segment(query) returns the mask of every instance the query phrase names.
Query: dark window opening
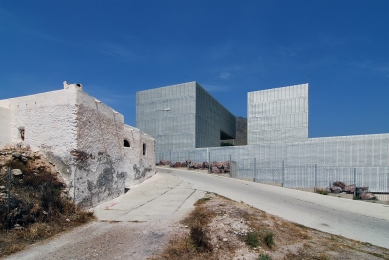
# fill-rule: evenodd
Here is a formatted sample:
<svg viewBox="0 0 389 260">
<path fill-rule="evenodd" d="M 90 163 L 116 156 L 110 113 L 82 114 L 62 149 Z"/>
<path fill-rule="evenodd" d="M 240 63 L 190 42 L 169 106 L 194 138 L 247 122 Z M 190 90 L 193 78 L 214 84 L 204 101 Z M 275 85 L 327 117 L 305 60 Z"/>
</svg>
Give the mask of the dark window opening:
<svg viewBox="0 0 389 260">
<path fill-rule="evenodd" d="M 124 147 L 130 147 L 130 144 L 128 140 L 124 140 Z"/>
<path fill-rule="evenodd" d="M 25 139 L 25 131 L 24 127 L 19 127 L 19 132 L 21 140 L 24 141 Z"/>
<path fill-rule="evenodd" d="M 146 145 L 147 144 L 143 143 L 143 155 L 146 155 Z"/>
</svg>

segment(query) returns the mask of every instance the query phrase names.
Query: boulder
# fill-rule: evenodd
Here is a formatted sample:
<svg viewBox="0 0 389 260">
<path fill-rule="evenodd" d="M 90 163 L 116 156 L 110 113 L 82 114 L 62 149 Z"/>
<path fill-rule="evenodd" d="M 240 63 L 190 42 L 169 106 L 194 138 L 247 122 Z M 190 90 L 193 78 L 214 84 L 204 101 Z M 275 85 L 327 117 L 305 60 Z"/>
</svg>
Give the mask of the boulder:
<svg viewBox="0 0 389 260">
<path fill-rule="evenodd" d="M 361 194 L 360 195 L 360 199 L 365 200 L 374 200 L 376 199 L 374 195 L 375 194 L 373 194 L 369 192 L 365 192 Z"/>
<path fill-rule="evenodd" d="M 230 172 L 230 168 L 228 167 L 224 167 L 223 171 L 224 169 L 224 173 L 229 173 Z"/>
<path fill-rule="evenodd" d="M 349 193 L 354 193 L 355 187 L 355 185 L 353 184 L 349 185 L 348 185 L 344 187 L 344 190 L 345 192 L 351 194 Z"/>
<path fill-rule="evenodd" d="M 223 169 L 223 163 L 220 162 L 216 162 L 215 165 L 218 169 Z"/>
<path fill-rule="evenodd" d="M 356 193 L 359 194 L 365 193 L 368 192 L 368 187 L 357 187 L 356 189 Z"/>
<path fill-rule="evenodd" d="M 214 166 L 211 168 L 211 172 L 214 173 L 220 173 L 220 171 L 218 167 Z"/>
<path fill-rule="evenodd" d="M 195 164 L 196 163 L 192 162 L 189 164 L 189 168 L 194 169 L 195 168 Z"/>
<path fill-rule="evenodd" d="M 332 193 L 338 194 L 342 192 L 342 189 L 340 187 L 336 186 L 330 186 L 330 189 Z"/>
<path fill-rule="evenodd" d="M 339 187 L 343 190 L 345 187 L 346 186 L 344 182 L 337 181 L 333 183 L 333 186 Z"/>
<path fill-rule="evenodd" d="M 223 168 L 229 168 L 230 166 L 230 162 L 229 161 L 225 161 L 224 163 L 223 161 Z"/>
<path fill-rule="evenodd" d="M 329 186 L 325 188 L 325 192 L 326 191 L 329 193 L 333 192 L 332 191 L 330 186 Z"/>
<path fill-rule="evenodd" d="M 164 160 L 160 160 L 158 164 L 159 165 L 165 165 L 165 161 Z"/>
<path fill-rule="evenodd" d="M 180 162 L 176 162 L 173 166 L 173 167 L 177 168 L 181 167 L 181 163 Z"/>
<path fill-rule="evenodd" d="M 202 167 L 202 168 L 207 169 L 208 169 L 209 165 L 208 162 L 203 162 Z"/>
<path fill-rule="evenodd" d="M 194 168 L 197 169 L 198 169 L 202 168 L 202 164 L 199 163 L 195 163 L 195 164 Z"/>
<path fill-rule="evenodd" d="M 181 165 L 181 167 L 187 167 L 187 163 L 186 162 L 182 162 Z"/>
<path fill-rule="evenodd" d="M 170 161 L 165 161 L 165 165 L 170 165 Z"/>
</svg>

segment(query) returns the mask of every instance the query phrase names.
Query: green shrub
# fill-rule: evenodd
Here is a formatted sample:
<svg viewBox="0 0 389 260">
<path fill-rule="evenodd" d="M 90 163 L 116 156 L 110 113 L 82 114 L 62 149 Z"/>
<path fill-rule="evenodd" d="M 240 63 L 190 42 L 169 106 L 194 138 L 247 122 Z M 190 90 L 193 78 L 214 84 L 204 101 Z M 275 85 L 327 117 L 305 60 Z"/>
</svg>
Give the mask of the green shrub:
<svg viewBox="0 0 389 260">
<path fill-rule="evenodd" d="M 259 260 L 271 260 L 271 257 L 267 254 L 263 254 L 259 255 L 260 256 L 256 259 Z"/>
<path fill-rule="evenodd" d="M 245 240 L 246 244 L 250 246 L 252 248 L 258 247 L 260 242 L 259 240 L 258 233 L 256 232 L 250 232 L 248 233 L 247 234 Z"/>
<path fill-rule="evenodd" d="M 264 240 L 267 246 L 271 248 L 272 247 L 275 245 L 273 237 L 274 237 L 274 234 L 271 232 L 267 232 L 264 237 Z"/>
</svg>

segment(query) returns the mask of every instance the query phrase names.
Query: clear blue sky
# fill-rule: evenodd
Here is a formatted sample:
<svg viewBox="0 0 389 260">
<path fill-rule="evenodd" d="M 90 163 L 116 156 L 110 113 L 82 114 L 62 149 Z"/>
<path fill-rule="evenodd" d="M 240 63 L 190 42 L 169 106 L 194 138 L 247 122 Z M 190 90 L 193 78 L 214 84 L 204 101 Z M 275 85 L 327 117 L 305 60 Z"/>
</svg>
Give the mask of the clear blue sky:
<svg viewBox="0 0 389 260">
<path fill-rule="evenodd" d="M 389 1 L 328 0 L 288 1 L 230 1 L 226 0 L 164 1 L 107 1 L 67 0 L 43 1 L 0 0 L 0 99 L 61 89 L 63 80 L 73 83 L 82 83 L 85 91 L 99 99 L 124 115 L 126 123 L 135 126 L 135 95 L 137 91 L 192 81 L 197 81 L 236 116 L 247 117 L 247 92 L 264 89 L 306 83 L 310 73 L 309 128 L 309 137 L 381 133 L 389 133 Z"/>
</svg>

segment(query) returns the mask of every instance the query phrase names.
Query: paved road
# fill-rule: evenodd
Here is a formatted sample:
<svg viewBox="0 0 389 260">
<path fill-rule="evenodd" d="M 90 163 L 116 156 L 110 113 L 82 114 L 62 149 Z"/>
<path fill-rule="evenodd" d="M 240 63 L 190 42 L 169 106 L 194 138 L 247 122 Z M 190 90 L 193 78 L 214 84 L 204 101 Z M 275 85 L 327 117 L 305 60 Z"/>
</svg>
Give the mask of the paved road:
<svg viewBox="0 0 389 260">
<path fill-rule="evenodd" d="M 187 182 L 193 185 L 192 188 L 199 191 L 205 191 L 214 192 L 237 201 L 241 201 L 272 214 L 282 217 L 285 219 L 316 229 L 330 233 L 388 248 L 389 248 L 389 205 L 378 204 L 352 200 L 300 191 L 240 180 L 217 176 L 198 172 L 157 167 L 157 171 L 163 176 L 174 175 Z"/>
</svg>

